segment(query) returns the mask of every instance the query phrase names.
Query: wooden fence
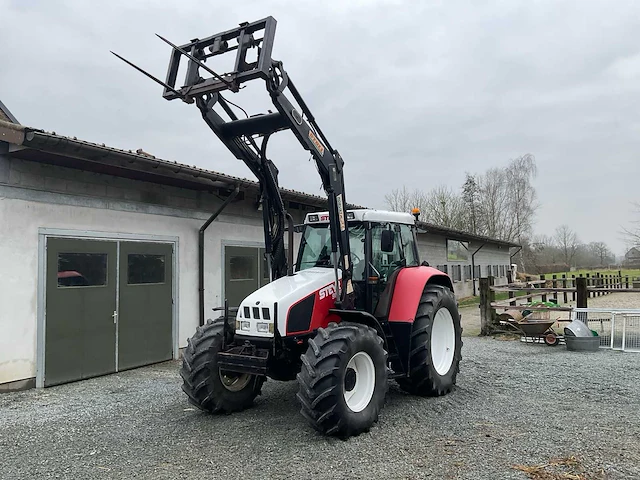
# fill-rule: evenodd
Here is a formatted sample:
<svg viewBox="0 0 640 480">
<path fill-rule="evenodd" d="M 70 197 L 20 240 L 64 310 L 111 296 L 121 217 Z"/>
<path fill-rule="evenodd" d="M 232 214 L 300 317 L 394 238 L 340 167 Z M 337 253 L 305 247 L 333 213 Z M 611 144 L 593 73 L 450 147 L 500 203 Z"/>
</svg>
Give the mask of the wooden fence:
<svg viewBox="0 0 640 480">
<path fill-rule="evenodd" d="M 504 285 L 494 285 L 494 277 L 481 278 L 479 284 L 481 324 L 481 335 L 490 335 L 497 325 L 497 309 L 569 312 L 574 308 L 567 305 L 570 301 L 575 303 L 577 308 L 587 308 L 589 298 L 614 293 L 630 292 L 640 293 L 640 278 L 623 277 L 619 271 L 617 274 L 573 275 L 569 278 L 565 274 L 560 277 L 554 275 L 548 276 L 540 275 L 540 280 L 533 280 L 528 276 L 524 282 L 511 283 Z M 523 301 L 530 303 L 539 298 L 541 302 L 553 301 L 557 306 L 528 306 L 517 303 Z M 497 292 L 508 292 L 508 299 L 496 301 L 495 296 Z"/>
</svg>

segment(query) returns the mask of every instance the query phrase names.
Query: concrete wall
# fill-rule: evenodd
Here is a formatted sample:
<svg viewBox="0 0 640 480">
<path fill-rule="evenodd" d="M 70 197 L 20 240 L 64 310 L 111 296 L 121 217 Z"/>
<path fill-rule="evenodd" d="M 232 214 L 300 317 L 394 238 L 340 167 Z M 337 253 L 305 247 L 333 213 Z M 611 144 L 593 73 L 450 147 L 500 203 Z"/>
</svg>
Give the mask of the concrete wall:
<svg viewBox="0 0 640 480">
<path fill-rule="evenodd" d="M 418 235 L 418 246 L 421 260 L 426 260 L 431 266 L 442 269 L 446 266 L 447 273 L 453 278 L 453 266 L 461 265 L 461 280 L 454 280 L 454 290 L 457 298 L 462 298 L 473 295 L 473 280 L 465 270 L 464 266 L 471 266 L 471 255 L 483 244 L 479 242 L 468 242 L 469 254 L 468 261 L 450 261 L 447 257 L 447 237 L 427 233 Z M 505 267 L 505 272 L 502 276 L 501 268 L 498 269 L 498 275 L 494 275 L 496 284 L 503 284 L 507 283 L 506 271 L 510 263 L 510 253 L 507 247 L 490 244 L 484 244 L 475 256 L 475 265 L 481 267 L 481 278 L 489 275 L 487 267 L 496 265 Z M 476 289 L 479 281 L 476 280 Z"/>
<path fill-rule="evenodd" d="M 33 377 L 36 373 L 38 234 L 40 228 L 146 235 L 174 236 L 179 238 L 178 321 L 178 341 L 181 348 L 186 346 L 186 339 L 192 335 L 198 323 L 198 229 L 222 201 L 209 194 L 173 188 L 7 158 L 0 153 L 0 257 L 2 264 L 0 283 L 0 384 Z M 257 212 L 250 201 L 242 201 L 231 205 L 208 229 L 205 238 L 205 311 L 222 304 L 223 281 L 222 272 L 223 244 L 263 246 L 261 212 Z M 304 212 L 291 211 L 296 222 L 302 222 Z"/>
</svg>

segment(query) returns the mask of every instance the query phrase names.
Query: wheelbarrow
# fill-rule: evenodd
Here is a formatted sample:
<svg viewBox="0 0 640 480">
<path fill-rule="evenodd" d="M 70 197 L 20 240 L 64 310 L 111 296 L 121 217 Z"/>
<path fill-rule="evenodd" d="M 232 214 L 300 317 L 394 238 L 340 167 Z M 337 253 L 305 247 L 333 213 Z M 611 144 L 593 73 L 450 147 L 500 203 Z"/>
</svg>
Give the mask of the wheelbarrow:
<svg viewBox="0 0 640 480">
<path fill-rule="evenodd" d="M 526 340 L 531 339 L 535 341 L 542 339 L 547 346 L 556 346 L 560 344 L 560 341 L 563 337 L 555 332 L 552 327 L 556 320 L 535 318 L 523 318 L 519 311 L 515 316 L 513 312 L 508 311 L 498 315 L 501 324 L 508 326 L 514 331 L 520 333 Z"/>
</svg>

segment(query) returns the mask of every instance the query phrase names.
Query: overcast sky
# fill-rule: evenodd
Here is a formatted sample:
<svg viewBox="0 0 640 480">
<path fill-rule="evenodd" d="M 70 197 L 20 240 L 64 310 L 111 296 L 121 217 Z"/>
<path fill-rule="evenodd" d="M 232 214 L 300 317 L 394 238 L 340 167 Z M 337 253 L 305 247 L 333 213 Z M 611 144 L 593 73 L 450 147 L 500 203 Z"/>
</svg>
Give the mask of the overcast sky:
<svg viewBox="0 0 640 480">
<path fill-rule="evenodd" d="M 640 201 L 640 117 L 640 1 L 509 1 L 495 2 L 368 0 L 305 1 L 301 0 L 112 1 L 0 0 L 0 98 L 22 124 L 126 149 L 142 148 L 156 156 L 249 178 L 247 166 L 236 160 L 207 128 L 194 105 L 164 101 L 160 88 L 108 53 L 112 49 L 164 79 L 170 48 L 154 36 L 156 32 L 179 44 L 271 15 L 278 21 L 274 56 L 282 62 L 330 140 L 346 161 L 347 201 L 384 209 L 384 194 L 397 187 L 429 189 L 442 183 L 459 189 L 466 171 L 480 172 L 528 152 L 535 155 L 539 171 L 535 184 L 541 205 L 536 220 L 536 233 L 552 234 L 557 224 L 568 223 L 584 242 L 604 240 L 619 254 L 626 248 L 619 231 L 633 219 L 631 201 Z M 322 195 L 319 177 L 309 158 L 292 137 L 273 142 L 268 154 L 280 168 L 280 184 L 285 187 Z"/>
</svg>

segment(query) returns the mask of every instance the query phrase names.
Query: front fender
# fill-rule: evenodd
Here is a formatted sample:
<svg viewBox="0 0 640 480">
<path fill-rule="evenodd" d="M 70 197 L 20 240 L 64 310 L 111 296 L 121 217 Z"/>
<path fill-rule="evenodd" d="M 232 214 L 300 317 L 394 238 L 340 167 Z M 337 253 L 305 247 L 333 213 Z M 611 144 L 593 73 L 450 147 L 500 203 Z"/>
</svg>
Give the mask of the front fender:
<svg viewBox="0 0 640 480">
<path fill-rule="evenodd" d="M 395 281 L 391 304 L 388 317 L 388 322 L 398 322 L 413 323 L 424 288 L 427 284 L 434 284 L 444 286 L 453 291 L 453 285 L 449 276 L 438 270 L 432 267 L 421 266 L 417 267 L 407 267 L 400 270 Z"/>
</svg>

